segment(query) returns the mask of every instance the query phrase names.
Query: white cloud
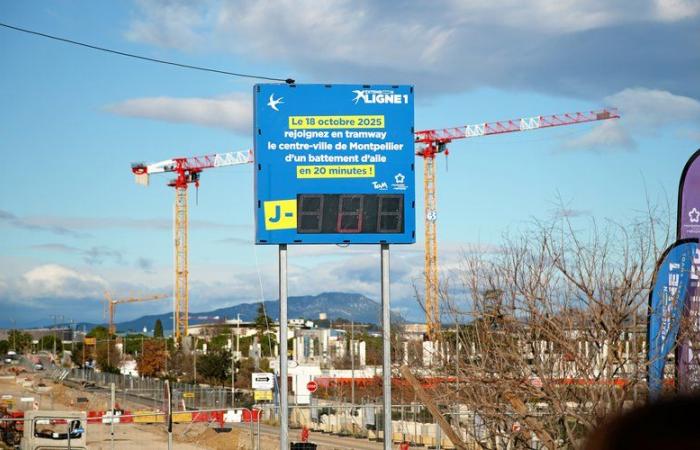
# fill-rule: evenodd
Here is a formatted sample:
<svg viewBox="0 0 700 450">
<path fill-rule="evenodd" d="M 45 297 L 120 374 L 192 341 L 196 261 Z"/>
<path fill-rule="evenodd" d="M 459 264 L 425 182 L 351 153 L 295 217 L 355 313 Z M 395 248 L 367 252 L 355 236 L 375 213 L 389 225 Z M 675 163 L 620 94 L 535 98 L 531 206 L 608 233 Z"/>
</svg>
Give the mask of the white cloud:
<svg viewBox="0 0 700 450">
<path fill-rule="evenodd" d="M 252 131 L 252 101 L 250 95 L 238 94 L 232 94 L 227 96 L 212 98 L 182 98 L 162 97 L 140 98 L 126 100 L 122 102 L 106 106 L 106 110 L 112 113 L 125 116 L 146 118 L 177 123 L 192 123 L 204 126 L 222 128 L 246 135 L 250 135 Z"/>
<path fill-rule="evenodd" d="M 212 2 L 204 1 L 195 2 L 171 0 L 164 2 L 155 2 L 140 0 L 137 3 L 143 15 L 143 18 L 136 18 L 132 21 L 126 34 L 127 39 L 138 42 L 144 42 L 164 47 L 190 50 L 203 44 L 205 40 L 201 34 L 206 23 L 206 7 Z M 152 26 L 153 21 L 158 23 L 162 26 L 156 27 Z"/>
<path fill-rule="evenodd" d="M 333 2 L 306 0 L 245 0 L 196 3 L 167 0 L 142 0 L 127 35 L 133 39 L 164 47 L 203 52 L 226 51 L 249 61 L 293 69 L 300 80 L 326 82 L 402 82 L 416 84 L 418 92 L 456 92 L 483 86 L 510 89 L 534 89 L 542 92 L 602 96 L 631 85 L 658 86 L 668 91 L 699 96 L 697 58 L 678 56 L 698 54 L 699 46 L 695 32 L 700 11 L 696 0 L 555 1 L 533 0 L 525 6 L 519 0 L 447 0 L 434 2 L 406 1 L 399 7 L 390 2 L 340 0 Z"/>
<path fill-rule="evenodd" d="M 655 13 L 657 18 L 662 21 L 672 22 L 676 21 L 689 19 L 699 15 L 700 13 L 700 1 L 694 0 L 655 0 Z"/>
<path fill-rule="evenodd" d="M 57 264 L 47 264 L 32 269 L 22 275 L 19 285 L 19 295 L 26 298 L 56 297 L 61 298 L 93 298 L 101 296 L 107 283 L 103 278 L 83 271 L 80 272 Z"/>
<path fill-rule="evenodd" d="M 616 121 L 606 121 L 594 127 L 587 133 L 564 142 L 562 145 L 562 150 L 585 150 L 597 152 L 627 150 L 631 150 L 636 148 L 636 143 L 625 127 Z"/>
<path fill-rule="evenodd" d="M 603 99 L 606 103 L 617 106 L 623 115 L 624 123 L 629 123 L 638 128 L 643 129 L 654 130 L 664 125 L 677 123 L 694 121 L 700 118 L 700 101 L 689 97 L 674 94 L 664 90 L 640 88 L 629 88 Z"/>
<path fill-rule="evenodd" d="M 34 249 L 60 253 L 75 254 L 81 256 L 84 262 L 90 265 L 99 265 L 107 260 L 111 260 L 115 263 L 119 264 L 123 263 L 123 257 L 122 252 L 105 246 L 93 246 L 89 248 L 80 248 L 58 243 L 49 243 L 30 246 Z"/>
<path fill-rule="evenodd" d="M 588 133 L 565 142 L 561 147 L 565 150 L 579 150 L 604 151 L 627 150 L 634 149 L 636 145 L 633 135 L 654 135 L 667 126 L 676 126 L 684 128 L 692 135 L 692 131 L 698 130 L 698 124 L 700 120 L 700 101 L 693 98 L 674 94 L 663 90 L 640 88 L 627 88 L 604 99 L 604 103 L 618 107 L 621 115 L 621 119 L 605 121 L 592 128 Z"/>
<path fill-rule="evenodd" d="M 136 219 L 121 217 L 97 217 L 75 216 L 31 216 L 19 217 L 8 211 L 0 210 L 0 224 L 29 230 L 48 231 L 56 234 L 77 237 L 87 237 L 88 235 L 76 230 L 121 229 L 135 229 L 170 230 L 172 226 L 172 219 L 149 218 L 145 219 Z M 249 230 L 251 225 L 229 224 L 204 220 L 191 220 L 190 223 L 193 228 L 210 229 Z"/>
<path fill-rule="evenodd" d="M 35 309 L 55 308 L 61 302 L 80 302 L 81 307 L 70 314 L 77 320 L 100 317 L 104 290 L 108 289 L 116 295 L 141 295 L 170 292 L 172 288 L 172 266 L 158 264 L 146 258 L 137 259 L 135 263 L 106 267 L 71 267 L 55 264 L 29 265 L 21 268 L 10 260 L 3 261 L 0 257 L 0 264 L 8 269 L 0 275 L 0 299 L 29 314 Z M 290 257 L 289 278 L 290 295 L 312 295 L 332 291 L 360 293 L 376 300 L 380 297 L 379 271 L 381 267 L 377 247 L 361 246 L 342 249 L 333 246 L 293 247 Z M 260 301 L 262 285 L 264 300 L 276 299 L 278 294 L 277 264 L 263 253 L 258 264 L 200 264 L 190 273 L 190 306 L 192 311 L 203 311 L 239 303 Z M 417 309 L 414 287 L 423 295 L 423 244 L 410 246 L 396 246 L 391 255 L 392 303 Z M 446 280 L 450 273 L 457 269 L 465 253 L 498 251 L 497 247 L 486 244 L 475 244 L 443 242 L 440 251 L 441 276 Z M 120 313 L 121 320 L 143 314 L 142 310 L 137 309 Z M 168 311 L 169 305 L 166 301 L 153 304 L 154 311 Z M 58 251 L 74 251 L 72 247 L 43 246 Z M 96 301 L 82 303 L 83 298 Z"/>
</svg>

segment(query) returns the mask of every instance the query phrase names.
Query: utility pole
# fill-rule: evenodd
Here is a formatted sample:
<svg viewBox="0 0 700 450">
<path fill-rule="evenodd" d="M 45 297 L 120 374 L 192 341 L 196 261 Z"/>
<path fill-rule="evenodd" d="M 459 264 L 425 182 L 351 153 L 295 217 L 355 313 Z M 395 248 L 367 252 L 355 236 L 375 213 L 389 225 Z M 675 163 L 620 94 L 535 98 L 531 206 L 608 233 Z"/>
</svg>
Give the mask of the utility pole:
<svg viewBox="0 0 700 450">
<path fill-rule="evenodd" d="M 355 422 L 354 418 L 355 398 L 355 377 L 354 354 L 354 347 L 355 343 L 354 338 L 354 318 L 351 322 L 351 331 L 350 348 L 351 370 L 351 416 L 353 436 L 355 435 Z"/>
<path fill-rule="evenodd" d="M 194 383 L 196 386 L 197 382 L 197 337 L 194 337 L 193 361 L 193 375 Z"/>
<path fill-rule="evenodd" d="M 63 320 L 64 316 L 60 315 L 50 315 L 51 319 L 52 317 L 54 321 L 53 330 L 53 354 L 55 358 L 57 349 L 56 342 L 57 337 L 56 335 L 57 321 L 59 317 Z"/>
<path fill-rule="evenodd" d="M 71 327 L 70 325 L 71 333 L 71 354 L 73 354 L 75 349 L 74 350 L 75 338 L 75 328 L 74 321 L 75 320 L 71 319 Z"/>
<path fill-rule="evenodd" d="M 237 324 L 236 343 L 236 355 L 240 354 L 239 353 L 240 333 L 240 314 L 237 314 Z"/>
<path fill-rule="evenodd" d="M 116 392 L 115 387 L 115 383 L 111 383 L 110 387 L 111 395 L 111 403 L 110 401 L 111 406 L 110 417 L 111 417 L 110 424 L 110 446 L 111 450 L 115 450 L 114 438 L 115 404 L 115 399 L 116 400 L 115 396 Z"/>
<path fill-rule="evenodd" d="M 240 314 L 237 314 L 236 337 L 236 348 L 235 353 L 232 358 L 232 409 L 235 404 L 235 361 L 239 353 L 240 335 Z M 232 345 L 233 347 L 233 340 Z"/>
<path fill-rule="evenodd" d="M 13 351 L 17 352 L 16 343 L 17 328 L 16 327 L 16 319 L 12 319 L 13 324 L 13 328 L 12 332 L 13 336 Z"/>
<path fill-rule="evenodd" d="M 354 354 L 354 320 L 351 320 L 351 331 L 350 348 L 351 370 L 351 403 L 352 407 L 351 411 L 354 410 L 355 402 L 355 377 Z"/>
</svg>

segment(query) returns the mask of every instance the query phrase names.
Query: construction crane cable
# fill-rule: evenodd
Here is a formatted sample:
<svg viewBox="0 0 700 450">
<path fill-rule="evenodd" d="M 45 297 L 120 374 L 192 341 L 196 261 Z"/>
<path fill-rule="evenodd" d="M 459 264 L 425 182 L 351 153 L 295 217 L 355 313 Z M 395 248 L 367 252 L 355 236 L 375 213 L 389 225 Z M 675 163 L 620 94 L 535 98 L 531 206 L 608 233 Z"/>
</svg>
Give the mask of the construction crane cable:
<svg viewBox="0 0 700 450">
<path fill-rule="evenodd" d="M 285 79 L 245 73 L 233 72 L 217 69 L 175 62 L 135 54 L 107 48 L 73 40 L 15 26 L 0 22 L 0 26 L 16 31 L 34 35 L 58 41 L 118 55 L 146 61 L 152 62 L 184 68 L 203 71 L 238 77 L 274 81 L 280 81 L 289 84 L 294 84 L 296 80 L 289 78 Z"/>
</svg>

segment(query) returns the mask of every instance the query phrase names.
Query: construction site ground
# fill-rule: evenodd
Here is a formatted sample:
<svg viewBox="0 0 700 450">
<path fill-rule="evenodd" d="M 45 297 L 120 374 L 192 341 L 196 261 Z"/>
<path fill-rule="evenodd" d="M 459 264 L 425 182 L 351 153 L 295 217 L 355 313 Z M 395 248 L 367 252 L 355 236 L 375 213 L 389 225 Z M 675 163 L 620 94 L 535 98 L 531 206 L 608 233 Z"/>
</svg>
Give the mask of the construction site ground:
<svg viewBox="0 0 700 450">
<path fill-rule="evenodd" d="M 26 387 L 12 378 L 0 377 L 0 395 L 12 395 L 16 402 L 23 397 L 33 397 L 41 410 L 109 410 L 109 394 L 100 392 L 89 392 L 72 389 L 49 380 L 45 380 L 36 374 L 18 375 L 19 381 L 27 377 L 31 379 L 33 385 Z M 206 449 L 252 449 L 249 431 L 237 427 L 226 432 L 218 432 L 214 429 L 218 424 L 193 423 L 195 424 L 175 424 L 173 431 L 174 448 L 183 450 Z M 164 424 L 148 424 L 127 423 L 114 425 L 114 449 L 141 449 L 148 445 L 152 448 L 167 448 L 167 431 Z M 104 450 L 111 449 L 112 438 L 109 424 L 89 424 L 87 430 L 89 449 Z M 261 448 L 274 448 L 277 444 L 271 440 L 269 436 L 262 436 L 261 441 Z M 40 382 L 45 384 L 48 392 L 40 393 L 37 388 Z M 138 405 L 119 405 L 123 408 L 130 408 Z M 87 399 L 87 402 L 78 402 L 78 398 Z"/>
<path fill-rule="evenodd" d="M 21 397 L 33 397 L 41 410 L 67 410 L 104 411 L 110 409 L 110 394 L 103 390 L 87 390 L 72 388 L 42 377 L 40 372 L 22 374 L 16 377 L 5 374 L 0 375 L 0 395 L 11 395 L 17 403 Z M 114 423 L 114 435 L 112 439 L 110 424 L 88 424 L 87 432 L 89 448 L 97 450 L 111 450 L 113 438 L 115 449 L 141 449 L 148 445 L 152 450 L 158 448 L 167 449 L 167 431 L 164 424 Z M 174 449 L 182 450 L 199 449 L 255 449 L 251 436 L 251 425 L 245 423 L 235 424 L 231 430 L 217 431 L 218 424 L 192 423 L 194 424 L 174 424 L 173 431 Z M 362 449 L 369 450 L 384 448 L 381 443 L 367 440 L 316 433 L 312 433 L 310 441 L 316 443 L 319 450 Z M 260 430 L 260 437 L 254 436 L 260 449 L 275 449 L 279 447 L 279 432 L 277 427 L 265 424 L 255 425 L 256 430 Z M 132 410 L 143 409 L 143 405 L 131 404 L 119 404 L 119 408 Z M 299 430 L 289 430 L 290 441 L 295 441 L 299 434 Z M 16 409 L 24 409 L 31 408 L 31 404 L 16 405 Z"/>
</svg>

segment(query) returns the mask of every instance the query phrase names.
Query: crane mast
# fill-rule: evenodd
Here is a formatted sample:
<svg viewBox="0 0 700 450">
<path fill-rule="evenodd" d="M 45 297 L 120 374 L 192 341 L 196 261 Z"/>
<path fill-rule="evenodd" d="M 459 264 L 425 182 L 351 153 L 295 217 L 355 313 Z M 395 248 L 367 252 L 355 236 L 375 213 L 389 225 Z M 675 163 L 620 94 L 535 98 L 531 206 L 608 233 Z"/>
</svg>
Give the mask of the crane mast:
<svg viewBox="0 0 700 450">
<path fill-rule="evenodd" d="M 181 157 L 149 164 L 141 163 L 132 163 L 132 171 L 138 184 L 148 185 L 150 174 L 173 172 L 176 176 L 167 184 L 175 189 L 175 199 L 173 211 L 174 274 L 173 303 L 174 301 L 173 328 L 176 342 L 180 342 L 182 338 L 188 336 L 189 312 L 189 292 L 188 283 L 189 277 L 188 254 L 188 184 L 194 184 L 198 189 L 201 172 L 206 169 L 252 163 L 254 158 L 252 150 L 243 151 L 223 153 L 187 158 Z"/>
<path fill-rule="evenodd" d="M 415 143 L 424 145 L 415 153 L 424 159 L 424 211 L 425 233 L 425 304 L 427 332 L 429 339 L 434 341 L 439 338 L 441 325 L 440 314 L 437 242 L 437 191 L 435 157 L 441 153 L 450 154 L 447 145 L 453 140 L 563 126 L 619 118 L 618 110 L 611 108 L 594 111 L 568 113 L 530 117 L 501 121 L 481 123 L 449 128 L 417 131 L 415 135 Z"/>
</svg>

